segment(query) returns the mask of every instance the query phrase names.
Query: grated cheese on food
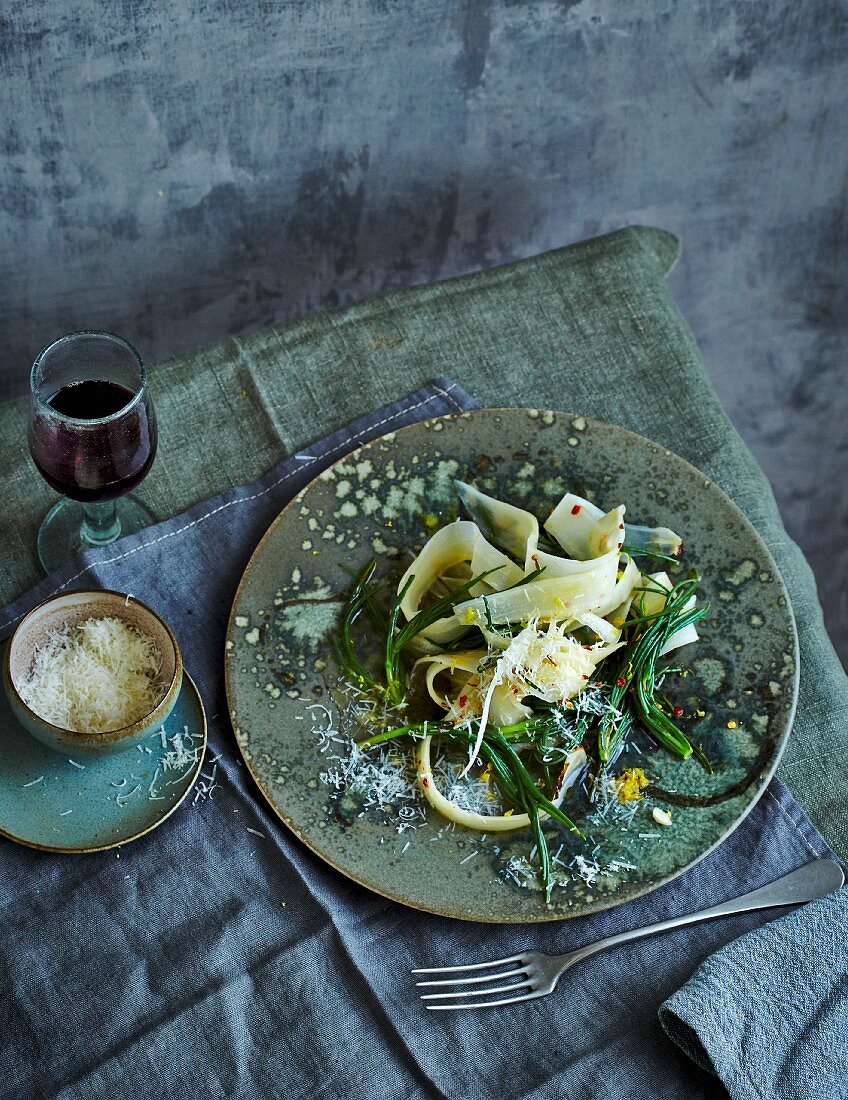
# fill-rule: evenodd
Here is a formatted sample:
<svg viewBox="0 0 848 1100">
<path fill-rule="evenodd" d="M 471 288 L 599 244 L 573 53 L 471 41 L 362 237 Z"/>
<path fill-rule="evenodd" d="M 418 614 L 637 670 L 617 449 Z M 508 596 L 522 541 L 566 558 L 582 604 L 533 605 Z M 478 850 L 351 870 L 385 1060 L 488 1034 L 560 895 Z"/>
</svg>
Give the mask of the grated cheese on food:
<svg viewBox="0 0 848 1100">
<path fill-rule="evenodd" d="M 29 676 L 19 686 L 20 698 L 40 717 L 62 728 L 79 732 L 105 732 L 119 729 L 145 716 L 155 707 L 162 694 L 160 655 L 152 640 L 118 617 L 88 618 L 73 627 L 56 631 L 36 653 Z"/>
</svg>

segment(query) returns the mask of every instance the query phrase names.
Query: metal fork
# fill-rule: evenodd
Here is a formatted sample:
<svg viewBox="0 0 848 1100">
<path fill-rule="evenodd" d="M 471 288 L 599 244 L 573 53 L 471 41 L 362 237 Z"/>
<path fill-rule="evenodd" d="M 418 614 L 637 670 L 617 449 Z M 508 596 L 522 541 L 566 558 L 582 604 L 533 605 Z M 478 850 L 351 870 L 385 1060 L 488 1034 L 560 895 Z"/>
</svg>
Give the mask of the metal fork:
<svg viewBox="0 0 848 1100">
<path fill-rule="evenodd" d="M 693 923 L 754 910 L 793 905 L 820 898 L 841 887 L 846 879 L 841 868 L 834 860 L 822 859 L 809 863 L 763 887 L 709 908 L 610 936 L 563 955 L 551 955 L 531 951 L 488 962 L 448 967 L 415 969 L 414 974 L 460 974 L 464 976 L 417 981 L 417 987 L 463 987 L 420 995 L 428 1003 L 428 1010 L 448 1010 L 489 1008 L 542 997 L 553 992 L 561 976 L 577 963 L 607 948 Z"/>
</svg>

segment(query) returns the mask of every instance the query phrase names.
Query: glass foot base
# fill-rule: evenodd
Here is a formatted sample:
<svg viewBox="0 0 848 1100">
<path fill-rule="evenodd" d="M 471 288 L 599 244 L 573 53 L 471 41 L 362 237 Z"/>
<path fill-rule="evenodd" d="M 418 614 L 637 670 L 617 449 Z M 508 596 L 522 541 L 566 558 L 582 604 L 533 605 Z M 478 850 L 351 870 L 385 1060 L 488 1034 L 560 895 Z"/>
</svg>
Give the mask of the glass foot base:
<svg viewBox="0 0 848 1100">
<path fill-rule="evenodd" d="M 158 521 L 147 506 L 131 493 L 115 501 L 118 523 L 114 534 L 109 538 L 92 541 L 83 537 L 82 527 L 85 516 L 83 504 L 70 499 L 62 499 L 48 512 L 39 529 L 37 541 L 38 554 L 43 568 L 49 573 L 82 551 L 114 542 L 118 537 L 134 533 Z"/>
</svg>

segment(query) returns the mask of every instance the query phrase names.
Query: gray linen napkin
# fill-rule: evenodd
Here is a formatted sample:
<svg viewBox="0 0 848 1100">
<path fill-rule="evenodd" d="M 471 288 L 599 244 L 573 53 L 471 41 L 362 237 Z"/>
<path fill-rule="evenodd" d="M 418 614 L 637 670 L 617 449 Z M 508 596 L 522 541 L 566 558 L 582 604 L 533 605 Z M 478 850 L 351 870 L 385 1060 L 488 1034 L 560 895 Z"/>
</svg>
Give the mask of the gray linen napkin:
<svg viewBox="0 0 848 1100">
<path fill-rule="evenodd" d="M 716 1069 L 741 1097 L 760 1097 L 756 1083 L 730 1071 L 707 1032 L 715 991 L 734 987 L 742 1043 L 774 1044 L 803 1063 L 817 1013 L 825 1012 L 807 965 L 797 968 L 796 988 L 806 983 L 794 1031 L 757 1031 L 761 1000 L 734 982 L 733 940 L 770 920 L 768 914 L 752 914 L 685 929 L 598 956 L 570 973 L 553 996 L 493 1013 L 427 1015 L 414 995 L 409 969 L 459 958 L 506 955 L 520 948 L 566 951 L 606 935 L 733 897 L 829 850 L 777 780 L 730 839 L 691 871 L 647 897 L 592 917 L 526 928 L 473 925 L 410 911 L 356 886 L 314 857 L 276 820 L 240 764 L 228 720 L 220 656 L 231 599 L 248 555 L 274 516 L 319 470 L 359 443 L 405 423 L 474 406 L 471 397 L 444 379 L 289 458 L 252 486 L 234 489 L 164 523 L 64 567 L 0 615 L 0 633 L 7 633 L 31 605 L 61 588 L 97 585 L 133 592 L 160 611 L 175 629 L 210 714 L 210 755 L 219 759 L 215 797 L 187 804 L 152 833 L 121 851 L 70 859 L 4 844 L 0 850 L 0 1098 L 224 1097 L 460 1098 L 607 1100 L 696 1100 L 724 1094 L 718 1079 L 666 1038 L 657 1011 L 710 955 L 713 978 L 698 985 L 682 1018 L 702 1033 Z M 810 957 L 830 984 L 834 1016 L 845 1001 L 846 959 L 828 948 L 829 926 L 814 921 L 812 906 L 791 918 L 810 930 Z M 786 918 L 758 932 L 763 986 L 786 998 L 778 936 Z M 816 1098 L 839 1095 L 838 1063 L 818 1060 Z M 833 902 L 833 918 L 845 922 L 846 898 Z"/>
<path fill-rule="evenodd" d="M 731 943 L 704 962 L 686 985 L 660 1007 L 660 1021 L 667 1034 L 698 1064 L 718 1074 L 735 1100 L 757 1097 L 766 1100 L 810 1100 L 847 1095 L 846 1066 L 848 1059 L 848 887 L 835 894 L 810 904 Z"/>
</svg>

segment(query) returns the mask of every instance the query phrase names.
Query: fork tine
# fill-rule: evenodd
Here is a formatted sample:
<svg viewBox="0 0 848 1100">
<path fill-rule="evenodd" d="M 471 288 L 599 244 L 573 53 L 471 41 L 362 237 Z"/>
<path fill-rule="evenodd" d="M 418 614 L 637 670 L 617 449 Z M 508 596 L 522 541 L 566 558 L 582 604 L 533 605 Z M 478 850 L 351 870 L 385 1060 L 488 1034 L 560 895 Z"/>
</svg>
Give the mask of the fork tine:
<svg viewBox="0 0 848 1100">
<path fill-rule="evenodd" d="M 523 955 L 520 954 L 497 960 L 492 960 L 487 962 L 449 967 L 419 968 L 411 970 L 413 974 L 436 973 L 446 973 L 470 971 L 483 969 L 507 964 L 515 962 L 519 962 L 523 959 Z"/>
<path fill-rule="evenodd" d="M 417 987 L 435 986 L 470 985 L 486 983 L 520 975 L 526 975 L 526 970 L 523 966 L 506 972 L 499 971 L 481 976 L 471 977 L 464 977 L 442 980 L 430 980 L 416 983 Z"/>
<path fill-rule="evenodd" d="M 532 991 L 522 995 L 495 1000 L 458 1004 L 427 1004 L 426 1008 L 430 1011 L 447 1011 L 467 1009 L 490 1008 L 534 999 L 545 995 L 543 991 Z"/>
<path fill-rule="evenodd" d="M 533 988 L 529 984 L 529 978 L 523 981 L 505 986 L 497 986 L 490 989 L 470 991 L 466 989 L 459 991 L 453 991 L 441 993 L 420 994 L 422 1000 L 440 1000 L 454 999 L 467 996 L 471 992 L 488 995 L 492 994 L 508 992 L 524 988 L 529 990 Z"/>
</svg>

